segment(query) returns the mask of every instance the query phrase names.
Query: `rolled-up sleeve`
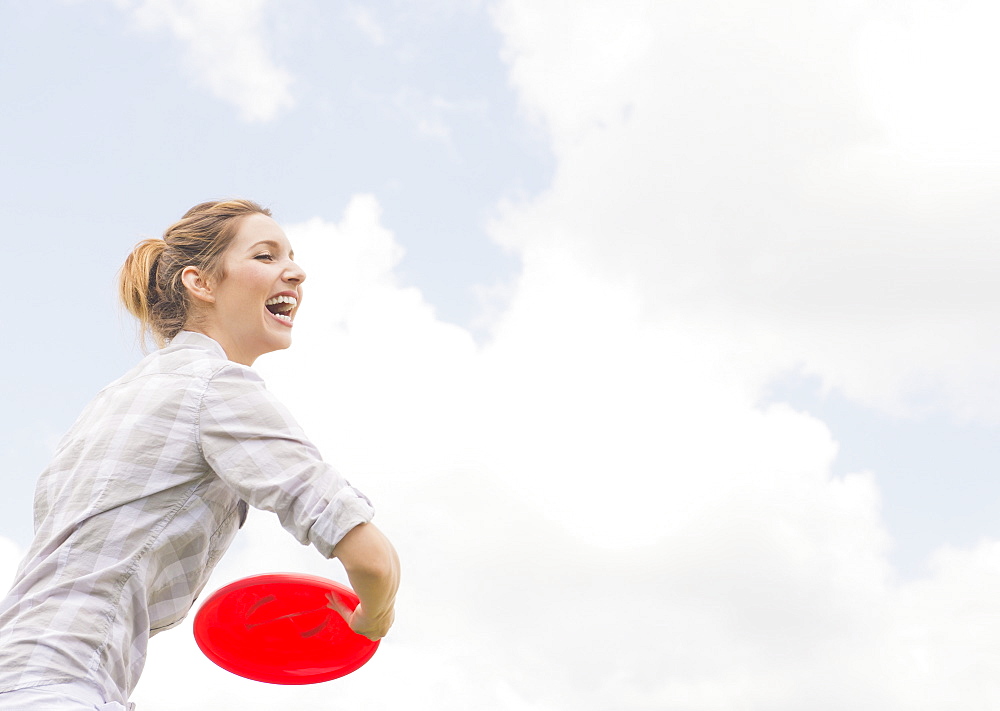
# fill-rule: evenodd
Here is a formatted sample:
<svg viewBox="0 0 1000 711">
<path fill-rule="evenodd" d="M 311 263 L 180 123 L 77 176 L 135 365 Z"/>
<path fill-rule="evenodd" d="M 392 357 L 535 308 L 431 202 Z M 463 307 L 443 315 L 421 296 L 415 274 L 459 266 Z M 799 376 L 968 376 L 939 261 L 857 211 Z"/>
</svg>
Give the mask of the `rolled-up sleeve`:
<svg viewBox="0 0 1000 711">
<path fill-rule="evenodd" d="M 371 502 L 323 458 L 287 410 L 266 388 L 261 378 L 252 370 L 234 364 L 223 367 L 208 380 L 201 402 L 198 425 L 200 447 L 209 466 L 251 506 L 277 513 L 282 526 L 302 543 L 314 545 L 325 557 L 330 557 L 336 544 L 353 528 L 372 519 L 374 512 Z"/>
</svg>

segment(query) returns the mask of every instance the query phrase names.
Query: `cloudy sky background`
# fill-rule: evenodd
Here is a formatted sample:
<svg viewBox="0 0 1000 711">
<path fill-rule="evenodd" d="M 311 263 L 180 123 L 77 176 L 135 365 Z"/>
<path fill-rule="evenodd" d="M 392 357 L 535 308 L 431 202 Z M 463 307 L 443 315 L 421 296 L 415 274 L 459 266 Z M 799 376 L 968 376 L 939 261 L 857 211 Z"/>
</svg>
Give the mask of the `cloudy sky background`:
<svg viewBox="0 0 1000 711">
<path fill-rule="evenodd" d="M 0 502 L 0 574 L 9 579 L 30 536 L 32 485 L 57 441 L 92 395 L 141 357 L 131 325 L 115 306 L 114 275 L 136 240 L 158 235 L 190 206 L 205 199 L 243 195 L 270 205 L 309 274 L 292 350 L 263 357 L 256 365 L 329 459 L 376 502 L 379 523 L 400 550 L 405 572 L 396 625 L 371 663 L 345 679 L 305 688 L 263 685 L 222 672 L 198 653 L 188 625 L 153 639 L 147 670 L 133 698 L 141 710 L 278 708 L 551 710 L 992 709 L 1000 702 L 1000 537 L 998 324 L 1000 101 L 994 88 L 1000 11 L 988 2 L 694 2 L 401 0 L 367 3 L 312 0 L 5 0 L 0 6 L 0 200 L 7 271 L 0 447 L 6 496 Z M 245 575 L 291 569 L 344 580 L 341 568 L 294 542 L 267 513 L 256 514 L 212 577 L 211 590 Z"/>
</svg>

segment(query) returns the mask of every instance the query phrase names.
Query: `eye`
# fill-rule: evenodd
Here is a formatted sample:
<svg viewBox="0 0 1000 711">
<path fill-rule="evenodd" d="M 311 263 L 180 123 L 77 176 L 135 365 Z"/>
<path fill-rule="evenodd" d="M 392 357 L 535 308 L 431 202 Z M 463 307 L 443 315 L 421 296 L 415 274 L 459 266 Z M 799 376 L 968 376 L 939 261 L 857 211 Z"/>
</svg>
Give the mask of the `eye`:
<svg viewBox="0 0 1000 711">
<path fill-rule="evenodd" d="M 254 259 L 260 260 L 261 259 L 273 260 L 274 258 L 271 254 L 267 253 L 262 253 L 264 254 L 257 255 Z"/>
</svg>

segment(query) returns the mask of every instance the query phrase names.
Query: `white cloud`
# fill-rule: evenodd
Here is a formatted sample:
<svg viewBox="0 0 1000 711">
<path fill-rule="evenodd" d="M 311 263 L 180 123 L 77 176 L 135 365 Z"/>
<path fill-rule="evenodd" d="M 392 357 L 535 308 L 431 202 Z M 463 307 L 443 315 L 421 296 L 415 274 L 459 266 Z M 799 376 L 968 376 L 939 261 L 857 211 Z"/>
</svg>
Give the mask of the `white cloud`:
<svg viewBox="0 0 1000 711">
<path fill-rule="evenodd" d="M 944 709 L 969 707 L 977 704 L 992 707 L 998 703 L 998 690 L 992 675 L 1000 659 L 1000 617 L 997 613 L 997 597 L 1000 592 L 1000 543 L 985 541 L 972 550 L 964 551 L 947 548 L 938 551 L 931 560 L 932 577 L 907 587 L 900 597 L 899 636 L 906 641 L 912 662 L 913 685 L 901 689 L 901 697 L 908 700 L 911 708 Z"/>
<path fill-rule="evenodd" d="M 902 150 L 941 159 L 961 160 L 965 164 L 987 162 L 995 165 L 1000 156 L 1000 146 L 994 129 L 1000 117 L 1000 101 L 994 92 L 984 90 L 992 80 L 992 69 L 1000 60 L 1000 51 L 993 40 L 992 30 L 1000 19 L 1000 11 L 995 4 L 981 0 L 958 3 L 924 0 L 898 7 L 894 12 L 884 11 L 878 21 L 869 23 L 860 34 L 857 43 L 860 82 L 875 113 L 885 128 L 887 142 Z"/>
<path fill-rule="evenodd" d="M 277 65 L 268 47 L 264 11 L 267 0 L 113 0 L 117 6 L 131 15 L 139 28 L 146 31 L 168 30 L 183 45 L 185 62 L 197 81 L 219 98 L 237 107 L 243 120 L 267 122 L 296 103 L 291 92 L 293 76 Z"/>
<path fill-rule="evenodd" d="M 484 102 L 477 100 L 451 100 L 438 95 L 429 94 L 408 86 L 396 92 L 391 100 L 396 110 L 406 117 L 414 124 L 419 135 L 451 145 L 452 125 L 455 119 L 483 114 L 486 108 Z"/>
<path fill-rule="evenodd" d="M 925 631 L 917 622 L 940 618 L 977 572 L 962 564 L 929 583 L 899 585 L 885 559 L 889 542 L 879 517 L 878 494 L 870 474 L 833 479 L 828 472 L 836 447 L 822 423 L 779 404 L 761 411 L 734 354 L 716 349 L 711 335 L 677 322 L 644 319 L 634 289 L 594 270 L 569 251 L 530 250 L 514 301 L 489 344 L 478 347 L 465 331 L 439 321 L 417 291 L 399 286 L 393 271 L 402 254 L 371 196 L 358 196 L 337 225 L 317 219 L 286 230 L 309 274 L 294 347 L 259 362 L 269 384 L 291 407 L 323 451 L 377 502 L 379 523 L 397 543 L 405 569 L 396 628 L 370 664 L 354 675 L 316 687 L 268 687 L 232 677 L 201 659 L 187 629 L 154 640 L 149 668 L 134 699 L 147 709 L 179 708 L 173 688 L 179 670 L 189 681 L 187 697 L 223 710 L 334 703 L 340 708 L 491 709 L 799 709 L 938 709 L 912 690 L 924 678 L 944 691 L 959 679 L 990 700 L 989 670 L 953 670 L 969 637 L 948 635 L 944 624 Z M 294 542 L 268 514 L 255 514 L 213 580 L 213 588 L 246 574 L 292 569 L 344 580 L 340 568 Z"/>
<path fill-rule="evenodd" d="M 368 7 L 357 5 L 349 9 L 349 14 L 358 29 L 376 46 L 383 46 L 386 42 L 386 32 L 373 11 Z"/>
<path fill-rule="evenodd" d="M 972 551 L 940 550 L 926 580 L 900 582 L 886 560 L 889 547 L 873 473 L 830 476 L 837 445 L 822 422 L 784 406 L 758 406 L 763 386 L 784 368 L 801 367 L 863 402 L 910 414 L 925 406 L 981 419 L 996 418 L 996 339 L 981 329 L 993 314 L 989 190 L 957 195 L 950 188 L 994 178 L 987 167 L 955 165 L 944 178 L 935 159 L 883 142 L 888 126 L 861 91 L 854 64 L 859 10 L 838 4 L 576 3 L 510 0 L 495 10 L 523 105 L 549 129 L 559 166 L 549 191 L 525 204 L 507 206 L 494 224 L 494 234 L 521 258 L 523 269 L 486 345 L 439 319 L 417 290 L 402 287 L 393 274 L 402 254 L 371 196 L 356 197 L 337 224 L 318 219 L 287 229 L 309 276 L 293 349 L 262 360 L 258 368 L 330 459 L 377 502 L 379 523 L 399 547 L 404 570 L 397 626 L 371 663 L 355 675 L 317 687 L 261 687 L 210 667 L 182 630 L 154 641 L 149 669 L 135 700 L 145 709 L 178 708 L 176 678 L 183 672 L 192 708 L 243 709 L 330 705 L 346 709 L 741 709 L 925 711 L 996 707 L 998 547 L 989 541 Z M 339 574 L 262 514 L 255 516 L 212 582 L 277 569 Z"/>
<path fill-rule="evenodd" d="M 529 252 L 556 247 L 572 250 L 609 275 L 636 283 L 648 317 L 688 320 L 719 333 L 729 349 L 746 351 L 742 365 L 762 381 L 792 367 L 818 376 L 856 401 L 903 415 L 940 407 L 962 418 L 1000 421 L 995 366 L 1000 348 L 997 330 L 983 327 L 999 318 L 993 269 L 1000 256 L 993 234 L 995 193 L 1000 173 L 988 164 L 937 160 L 940 155 L 906 151 L 887 138 L 898 126 L 884 122 L 891 94 L 874 107 L 866 87 L 885 85 L 901 68 L 872 51 L 860 10 L 842 4 L 781 2 L 749 7 L 731 3 L 580 3 L 568 14 L 563 4 L 509 1 L 496 8 L 513 80 L 526 109 L 548 128 L 560 162 L 549 192 L 508 212 L 495 229 L 500 242 Z M 956 109 L 942 109 L 921 131 L 949 139 L 965 129 L 948 117 L 974 112 L 982 101 L 969 89 Z M 945 29 L 948 39 L 985 25 L 982 14 L 954 13 Z M 898 116 L 924 115 L 903 101 Z"/>
</svg>

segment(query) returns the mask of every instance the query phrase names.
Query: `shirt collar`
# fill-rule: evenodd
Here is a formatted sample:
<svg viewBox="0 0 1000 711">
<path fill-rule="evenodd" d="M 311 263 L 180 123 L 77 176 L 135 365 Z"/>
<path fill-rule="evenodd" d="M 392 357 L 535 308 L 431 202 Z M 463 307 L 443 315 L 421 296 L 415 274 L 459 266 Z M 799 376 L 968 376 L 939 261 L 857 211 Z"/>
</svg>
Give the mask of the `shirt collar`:
<svg viewBox="0 0 1000 711">
<path fill-rule="evenodd" d="M 213 352 L 221 358 L 228 360 L 228 357 L 223 348 L 217 341 L 206 335 L 198 332 L 182 330 L 169 341 L 169 346 L 179 346 L 193 347 Z"/>
</svg>

